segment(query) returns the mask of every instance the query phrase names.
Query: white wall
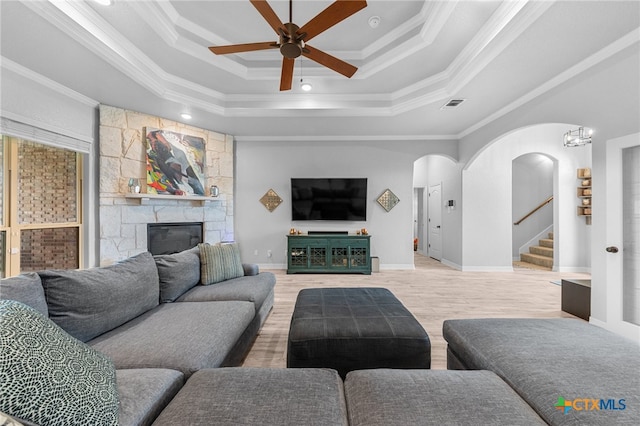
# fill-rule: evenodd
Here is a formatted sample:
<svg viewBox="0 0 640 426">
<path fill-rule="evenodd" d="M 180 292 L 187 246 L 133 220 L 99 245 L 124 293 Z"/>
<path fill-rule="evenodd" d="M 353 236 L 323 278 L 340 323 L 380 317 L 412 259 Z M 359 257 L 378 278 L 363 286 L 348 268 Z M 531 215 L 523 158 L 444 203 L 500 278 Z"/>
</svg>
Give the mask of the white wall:
<svg viewBox="0 0 640 426">
<path fill-rule="evenodd" d="M 640 334 L 637 327 L 623 321 L 623 286 L 622 267 L 623 253 L 614 254 L 606 252 L 605 248 L 609 246 L 616 246 L 624 250 L 622 233 L 623 231 L 621 198 L 622 194 L 622 185 L 621 164 L 613 158 L 609 158 L 609 154 L 616 154 L 606 145 L 615 144 L 622 144 L 626 146 L 640 144 L 640 133 L 635 133 L 594 144 L 593 174 L 593 214 L 594 242 L 591 247 L 591 253 L 594 264 L 591 286 L 591 313 L 590 322 L 594 323 L 640 342 Z"/>
<path fill-rule="evenodd" d="M 634 134 L 637 139 L 640 126 L 640 52 L 637 42 L 628 48 L 551 90 L 499 117 L 494 117 L 461 137 L 459 147 L 460 161 L 467 162 L 487 143 L 514 129 L 542 123 L 557 122 L 579 123 L 595 130 L 592 147 L 593 155 L 592 169 L 593 183 L 593 224 L 591 228 L 591 239 L 585 243 L 590 247 L 591 257 L 592 288 L 591 321 L 607 324 L 607 300 L 613 291 L 607 280 L 607 253 L 603 249 L 611 244 L 607 232 L 606 199 L 607 190 L 606 147 L 607 140 Z M 465 206 L 465 216 L 472 213 Z"/>
<path fill-rule="evenodd" d="M 1 68 L 0 91 L 0 114 L 1 120 L 0 133 L 83 153 L 84 184 L 83 207 L 85 245 L 81 258 L 83 267 L 98 266 L 98 214 L 97 181 L 98 165 L 96 152 L 98 103 L 80 94 L 58 84 L 4 58 L 0 63 Z"/>
<path fill-rule="evenodd" d="M 236 142 L 236 198 L 235 202 L 236 238 L 240 245 L 243 261 L 254 262 L 265 268 L 286 268 L 286 234 L 291 227 L 305 232 L 311 230 L 344 230 L 353 232 L 366 227 L 371 235 L 372 256 L 379 256 L 381 268 L 413 269 L 413 163 L 415 159 L 431 151 L 450 155 L 455 154 L 455 142 L 442 143 L 429 141 L 411 142 L 364 141 L 311 141 L 297 142 L 249 141 L 239 138 Z M 367 222 L 291 221 L 290 182 L 291 177 L 364 177 L 368 179 Z M 273 189 L 283 199 L 283 203 L 271 213 L 258 201 L 269 189 Z M 388 188 L 401 200 L 390 212 L 386 212 L 375 200 Z M 273 257 L 267 257 L 270 249 Z"/>
<path fill-rule="evenodd" d="M 442 257 L 441 262 L 458 269 L 462 269 L 462 250 L 461 245 L 462 241 L 461 232 L 462 208 L 461 174 L 462 164 L 444 156 L 436 155 L 427 155 L 415 161 L 414 168 L 414 176 L 413 185 L 417 188 L 425 188 L 424 209 L 427 210 L 427 192 L 429 186 L 441 184 L 442 200 L 443 204 L 442 211 Z M 455 204 L 454 208 L 443 207 L 447 200 L 454 200 Z M 428 226 L 425 226 L 422 240 L 428 244 L 426 236 Z M 427 245 L 423 244 L 425 252 Z"/>
<path fill-rule="evenodd" d="M 518 221 L 534 209 L 541 203 L 553 194 L 553 170 L 554 164 L 552 160 L 542 154 L 534 153 L 519 157 L 513 161 L 512 208 L 512 222 Z M 518 225 L 512 225 L 512 257 L 519 260 L 520 248 L 536 236 L 553 224 L 553 201 L 540 209 L 523 221 Z"/>
<path fill-rule="evenodd" d="M 562 136 L 566 129 L 576 127 L 568 124 L 546 124 L 521 129 L 508 134 L 489 145 L 468 164 L 463 171 L 462 180 L 464 211 L 462 224 L 464 270 L 512 270 L 512 160 L 527 153 L 541 152 L 555 159 L 556 187 L 554 191 L 554 216 L 557 259 L 554 269 L 561 271 L 588 271 L 590 267 L 588 246 L 590 229 L 583 217 L 576 216 L 576 168 L 587 167 L 591 164 L 590 147 L 564 148 L 562 144 Z"/>
</svg>

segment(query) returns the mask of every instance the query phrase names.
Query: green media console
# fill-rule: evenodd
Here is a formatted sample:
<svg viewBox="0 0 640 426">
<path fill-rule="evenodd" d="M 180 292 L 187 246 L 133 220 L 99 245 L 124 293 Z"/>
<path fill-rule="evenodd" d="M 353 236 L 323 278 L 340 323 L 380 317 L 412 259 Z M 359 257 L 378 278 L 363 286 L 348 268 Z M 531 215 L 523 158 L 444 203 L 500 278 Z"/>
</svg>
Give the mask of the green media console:
<svg viewBox="0 0 640 426">
<path fill-rule="evenodd" d="M 288 235 L 287 258 L 287 273 L 354 273 L 371 274 L 370 235 L 317 234 L 313 235 Z"/>
</svg>

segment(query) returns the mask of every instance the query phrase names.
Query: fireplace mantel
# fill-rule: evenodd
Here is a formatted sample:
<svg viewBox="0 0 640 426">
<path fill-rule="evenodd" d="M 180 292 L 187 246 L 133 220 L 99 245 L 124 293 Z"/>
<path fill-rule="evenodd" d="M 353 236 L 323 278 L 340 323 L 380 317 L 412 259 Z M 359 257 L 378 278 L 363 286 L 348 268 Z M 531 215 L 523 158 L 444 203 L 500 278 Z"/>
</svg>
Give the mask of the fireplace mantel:
<svg viewBox="0 0 640 426">
<path fill-rule="evenodd" d="M 194 201 L 198 202 L 202 205 L 208 202 L 216 201 L 220 201 L 220 197 L 203 196 L 193 195 L 182 196 L 159 194 L 137 193 L 129 193 L 124 195 L 125 198 L 139 200 L 140 204 L 147 204 L 151 200 L 160 200 L 183 201 Z"/>
</svg>

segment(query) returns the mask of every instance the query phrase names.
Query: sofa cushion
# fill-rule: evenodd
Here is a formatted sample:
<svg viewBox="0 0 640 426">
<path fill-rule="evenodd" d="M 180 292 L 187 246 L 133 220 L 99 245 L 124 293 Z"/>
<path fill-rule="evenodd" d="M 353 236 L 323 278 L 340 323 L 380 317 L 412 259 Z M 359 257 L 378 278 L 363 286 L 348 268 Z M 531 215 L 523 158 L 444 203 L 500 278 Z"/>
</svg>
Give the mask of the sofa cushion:
<svg viewBox="0 0 640 426">
<path fill-rule="evenodd" d="M 43 287 L 39 275 L 35 271 L 17 276 L 0 280 L 0 299 L 5 300 L 15 300 L 23 303 L 37 310 L 45 316 L 49 316 Z"/>
<path fill-rule="evenodd" d="M 475 319 L 446 320 L 443 324 L 443 335 L 458 362 L 468 369 L 480 369 L 493 371 L 512 387 L 547 422 L 554 425 L 583 424 L 636 424 L 640 414 L 640 381 L 637 374 L 640 370 L 640 351 L 636 343 L 582 320 L 566 318 L 531 319 L 527 318 L 484 318 Z M 604 401 L 610 409 L 590 410 L 564 410 L 556 407 L 560 397 L 568 401 L 590 398 Z M 625 409 L 621 409 L 620 400 L 624 400 Z"/>
<path fill-rule="evenodd" d="M 154 258 L 158 270 L 160 298 L 160 303 L 172 302 L 200 282 L 200 265 L 199 248 L 195 247 L 178 253 L 167 255 L 156 255 Z"/>
<path fill-rule="evenodd" d="M 254 276 L 246 276 L 232 279 L 209 286 L 197 286 L 191 289 L 176 300 L 180 302 L 228 301 L 239 300 L 253 302 L 257 313 L 274 289 L 276 281 L 275 275 L 270 272 L 264 272 Z"/>
<path fill-rule="evenodd" d="M 221 366 L 255 316 L 255 311 L 253 303 L 241 301 L 209 302 L 175 303 L 163 304 L 123 325 L 90 341 L 90 345 L 111 357 L 118 369 L 137 368 L 167 368 L 181 371 L 187 377 L 197 370 L 204 368 L 212 368 Z"/>
<path fill-rule="evenodd" d="M 184 377 L 182 373 L 174 370 L 148 368 L 150 369 L 134 369 L 116 370 L 117 385 L 120 398 L 119 419 L 119 426 L 139 426 L 150 425 L 176 394 L 184 384 Z"/>
<path fill-rule="evenodd" d="M 249 263 L 243 263 L 242 265 L 244 272 L 244 276 L 254 276 L 259 274 L 260 272 L 259 267 L 257 264 Z"/>
<path fill-rule="evenodd" d="M 83 270 L 53 270 L 39 272 L 44 288 L 51 319 L 73 336 L 85 342 L 97 336 L 115 328 L 151 309 L 159 304 L 158 270 L 151 254 L 145 252 L 110 266 Z"/>
<path fill-rule="evenodd" d="M 347 375 L 344 385 L 349 417 L 349 424 L 353 426 L 399 426 L 424 424 L 441 425 L 524 425 L 542 425 L 546 424 L 511 388 L 492 372 L 486 371 L 399 370 L 384 369 L 351 371 Z"/>
<path fill-rule="evenodd" d="M 0 389 L 0 411 L 43 425 L 93 424 L 98 425 L 118 425 L 118 396 L 114 366 L 109 358 L 69 335 L 51 321 L 32 308 L 15 301 L 0 301 L 0 378 L 2 382 Z"/>
<path fill-rule="evenodd" d="M 206 285 L 217 283 L 226 280 L 243 276 L 244 274 L 244 269 L 240 258 L 240 254 L 238 245 L 234 243 L 217 245 L 212 245 L 206 244 L 199 244 L 201 267 L 201 284 Z"/>
<path fill-rule="evenodd" d="M 335 371 L 319 369 L 289 369 L 249 368 L 243 367 L 201 370 L 193 375 L 155 422 L 154 426 L 187 424 L 195 426 L 277 425 L 334 426 L 347 425 L 347 417 L 342 382 Z"/>
</svg>

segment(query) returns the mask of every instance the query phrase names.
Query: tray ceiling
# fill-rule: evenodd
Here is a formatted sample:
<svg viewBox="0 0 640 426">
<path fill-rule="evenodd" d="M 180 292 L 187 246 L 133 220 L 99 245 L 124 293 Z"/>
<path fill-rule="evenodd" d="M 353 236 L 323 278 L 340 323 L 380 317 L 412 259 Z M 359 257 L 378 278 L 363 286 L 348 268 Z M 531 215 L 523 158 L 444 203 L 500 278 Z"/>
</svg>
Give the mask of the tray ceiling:
<svg viewBox="0 0 640 426">
<path fill-rule="evenodd" d="M 305 58 L 296 60 L 292 91 L 279 92 L 281 57 L 277 50 L 217 56 L 208 51 L 208 46 L 275 40 L 275 33 L 247 0 L 219 1 L 116 1 L 106 8 L 91 1 L 36 1 L 0 3 L 3 66 L 18 70 L 24 67 L 99 102 L 175 119 L 184 111 L 192 113 L 194 125 L 247 137 L 289 137 L 385 135 L 391 138 L 455 138 L 507 107 L 549 89 L 550 82 L 559 83 L 630 46 L 637 48 L 640 7 L 637 1 L 572 1 L 368 1 L 368 6 L 315 38 L 313 45 L 360 68 L 350 80 Z M 301 26 L 333 2 L 329 1 L 293 0 L 293 21 Z M 284 23 L 288 20 L 288 1 L 272 0 L 268 2 Z M 440 108 L 451 98 L 467 99 L 454 110 Z M 305 93 L 297 85 L 301 78 L 313 84 L 313 92 Z M 380 25 L 373 29 L 368 22 L 371 17 L 380 16 Z"/>
</svg>

